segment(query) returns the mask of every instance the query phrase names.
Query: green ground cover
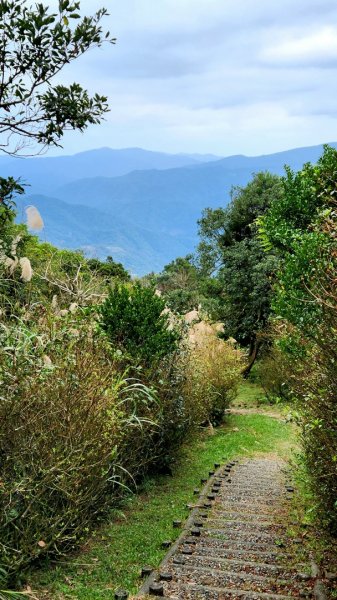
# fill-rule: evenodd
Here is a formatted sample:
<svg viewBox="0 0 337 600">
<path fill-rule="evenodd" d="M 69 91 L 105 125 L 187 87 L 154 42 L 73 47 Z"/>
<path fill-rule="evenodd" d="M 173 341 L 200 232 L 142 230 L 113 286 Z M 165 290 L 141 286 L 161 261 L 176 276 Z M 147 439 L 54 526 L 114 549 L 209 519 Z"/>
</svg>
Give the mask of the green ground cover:
<svg viewBox="0 0 337 600">
<path fill-rule="evenodd" d="M 164 476 L 152 480 L 148 480 L 138 495 L 128 498 L 121 510 L 112 514 L 110 522 L 101 527 L 87 545 L 76 555 L 61 564 L 47 566 L 30 578 L 30 585 L 39 599 L 62 599 L 75 598 L 79 600 L 113 599 L 115 590 L 120 587 L 135 593 L 140 583 L 139 574 L 142 566 L 149 565 L 156 567 L 160 562 L 166 551 L 161 549 L 162 540 L 172 540 L 179 535 L 179 529 L 172 529 L 172 521 L 176 519 L 184 520 L 188 514 L 187 503 L 193 501 L 193 489 L 200 486 L 200 478 L 206 476 L 215 462 L 223 462 L 238 456 L 250 456 L 257 453 L 273 453 L 287 460 L 296 446 L 296 436 L 293 426 L 264 415 L 251 414 L 229 416 L 226 424 L 215 430 L 213 436 L 207 431 L 201 432 L 186 444 L 173 471 L 173 476 Z"/>
<path fill-rule="evenodd" d="M 237 396 L 231 406 L 241 408 L 254 408 L 262 406 L 266 407 L 270 406 L 270 402 L 266 396 L 264 390 L 257 383 L 253 383 L 249 381 L 244 381 L 239 387 Z"/>
<path fill-rule="evenodd" d="M 262 414 L 269 414 L 272 416 L 280 418 L 291 418 L 291 407 L 284 401 L 273 402 L 266 394 L 265 392 L 258 382 L 244 381 L 239 387 L 237 395 L 230 408 L 235 411 L 244 413 L 245 411 L 258 412 Z"/>
</svg>

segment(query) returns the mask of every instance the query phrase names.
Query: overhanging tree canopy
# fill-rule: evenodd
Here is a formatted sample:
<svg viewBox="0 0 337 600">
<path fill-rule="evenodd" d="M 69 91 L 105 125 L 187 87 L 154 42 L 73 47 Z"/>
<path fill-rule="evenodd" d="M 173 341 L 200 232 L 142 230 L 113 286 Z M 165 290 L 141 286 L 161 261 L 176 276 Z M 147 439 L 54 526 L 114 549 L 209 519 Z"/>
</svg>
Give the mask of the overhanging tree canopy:
<svg viewBox="0 0 337 600">
<path fill-rule="evenodd" d="M 263 338 L 265 329 L 269 319 L 272 287 L 272 274 L 276 271 L 277 260 L 274 254 L 265 252 L 257 235 L 256 219 L 265 213 L 272 201 L 283 197 L 282 179 L 267 172 L 256 174 L 246 186 L 234 188 L 232 192 L 232 201 L 226 208 L 206 209 L 199 223 L 201 240 L 198 251 L 201 268 L 208 274 L 214 272 L 223 289 L 223 315 L 225 336 L 234 338 L 243 345 L 249 347 L 251 360 L 245 371 L 246 376 L 252 367 Z"/>
<path fill-rule="evenodd" d="M 92 48 L 99 46 L 104 42 L 114 43 L 115 39 L 101 28 L 101 19 L 108 14 L 104 7 L 91 16 L 80 17 L 80 1 L 60 0 L 58 10 L 54 12 L 42 3 L 31 5 L 25 0 L 0 0 L 0 150 L 11 155 L 39 153 L 49 146 L 58 146 L 66 130 L 77 129 L 82 131 L 90 124 L 98 124 L 108 110 L 107 97 L 96 94 L 91 97 L 79 83 L 73 83 L 67 86 L 54 82 L 55 78 L 65 66 Z"/>
</svg>

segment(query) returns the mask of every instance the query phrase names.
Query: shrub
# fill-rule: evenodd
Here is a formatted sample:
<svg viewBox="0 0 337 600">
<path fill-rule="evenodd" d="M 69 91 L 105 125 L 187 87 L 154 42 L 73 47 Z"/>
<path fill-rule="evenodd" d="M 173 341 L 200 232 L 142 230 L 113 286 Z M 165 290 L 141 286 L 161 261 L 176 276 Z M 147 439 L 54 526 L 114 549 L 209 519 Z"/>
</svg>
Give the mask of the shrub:
<svg viewBox="0 0 337 600">
<path fill-rule="evenodd" d="M 193 290 L 179 289 L 169 290 L 169 291 L 165 293 L 165 300 L 168 307 L 175 313 L 179 314 L 183 314 L 194 309 L 198 306 L 199 302 L 199 295 Z"/>
<path fill-rule="evenodd" d="M 231 400 L 235 397 L 236 391 L 241 378 L 242 360 L 242 354 L 231 345 L 216 337 L 215 333 L 205 330 L 203 334 L 198 336 L 190 351 L 187 366 L 185 393 L 191 404 L 190 412 L 195 422 L 199 423 L 208 421 L 214 424 L 219 424 L 222 420 Z"/>
<path fill-rule="evenodd" d="M 261 373 L 267 380 L 272 381 L 272 389 L 275 390 L 275 380 L 284 382 L 286 399 L 292 401 L 293 411 L 300 427 L 303 455 L 303 462 L 309 475 L 309 480 L 315 501 L 315 509 L 321 520 L 322 524 L 329 528 L 332 533 L 337 534 L 337 440 L 336 393 L 337 379 L 335 367 L 336 354 L 335 347 L 335 334 L 337 323 L 337 318 L 334 326 L 330 329 L 326 322 L 322 328 L 320 345 L 300 334 L 298 330 L 288 324 L 283 333 L 276 341 L 276 347 L 274 351 L 276 358 L 274 380 L 268 370 L 268 362 L 266 372 L 262 369 L 265 365 L 261 364 Z"/>
<path fill-rule="evenodd" d="M 18 320 L 0 324 L 0 417 L 1 421 L 0 442 L 0 562 L 13 581 L 31 563 L 46 556 L 54 556 L 73 549 L 87 536 L 94 522 L 120 498 L 126 488 L 131 488 L 149 471 L 167 468 L 192 421 L 183 391 L 185 378 L 181 356 L 185 353 L 178 350 L 159 359 L 152 365 L 138 369 L 131 363 L 125 372 L 125 361 L 119 359 L 103 333 L 97 330 L 88 310 L 58 315 L 41 305 L 36 307 L 33 319 L 30 313 L 25 314 L 26 321 Z"/>
<path fill-rule="evenodd" d="M 87 264 L 88 268 L 96 274 L 102 275 L 107 282 L 111 281 L 111 279 L 116 278 L 122 281 L 127 281 L 131 279 L 129 274 L 124 267 L 122 263 L 114 261 L 111 256 L 108 256 L 105 262 L 95 258 L 88 259 Z"/>
<path fill-rule="evenodd" d="M 152 288 L 143 287 L 138 283 L 131 287 L 126 285 L 116 285 L 110 292 L 104 303 L 99 307 L 100 321 L 101 328 L 105 331 L 111 344 L 125 353 L 132 359 L 148 365 L 171 353 L 176 349 L 179 336 L 176 330 L 170 329 L 170 316 L 165 310 L 165 302 L 156 294 Z"/>
<path fill-rule="evenodd" d="M 35 333 L 23 324 L 15 327 L 1 326 L 0 370 L 2 393 L 0 400 L 1 431 L 0 435 L 1 477 L 0 500 L 0 560 L 5 569 L 12 575 L 42 555 L 60 553 L 75 547 L 92 523 L 120 494 L 120 484 L 130 484 L 133 473 L 128 476 L 123 465 L 123 439 L 131 431 L 136 440 L 135 431 L 146 427 L 148 434 L 156 427 L 152 421 L 154 398 L 144 386 L 129 382 L 116 368 L 105 340 L 91 334 L 90 328 L 78 328 L 79 323 L 60 320 L 53 323 L 52 334 L 48 338 L 47 331 Z"/>
<path fill-rule="evenodd" d="M 302 436 L 306 462 L 323 522 L 337 535 L 337 441 L 336 392 L 337 386 L 336 363 L 337 299 L 336 295 L 337 249 L 336 241 L 337 237 L 337 151 L 326 146 L 323 154 L 316 165 L 306 164 L 300 172 L 294 174 L 289 168 L 283 181 L 284 195 L 279 201 L 273 202 L 269 210 L 260 222 L 260 235 L 266 247 L 274 247 L 281 259 L 273 303 L 273 308 L 277 316 L 288 322 L 288 327 L 279 343 L 280 348 L 285 352 L 290 368 L 290 387 L 301 414 Z"/>
<path fill-rule="evenodd" d="M 166 471 L 176 458 L 178 449 L 189 429 L 194 425 L 193 416 L 191 412 L 191 403 L 184 393 L 185 377 L 185 349 L 180 349 L 156 362 L 154 366 L 140 369 L 139 376 L 155 397 L 157 402 L 152 405 L 150 417 L 157 425 L 151 429 L 144 427 L 137 431 L 137 440 L 130 428 L 123 439 L 123 465 L 132 473 L 136 473 L 138 478 L 149 471 L 156 472 Z M 144 416 L 140 408 L 138 415 Z"/>
<path fill-rule="evenodd" d="M 285 326 L 289 328 L 289 324 L 283 323 L 275 323 L 270 326 L 268 333 L 268 346 L 266 343 L 264 351 L 259 361 L 254 364 L 254 370 L 251 374 L 250 379 L 255 378 L 257 383 L 263 388 L 267 398 L 271 402 L 289 401 L 293 399 L 290 385 L 293 372 L 291 364 L 292 360 L 290 356 L 284 352 L 280 346 L 279 342 L 285 330 Z"/>
</svg>

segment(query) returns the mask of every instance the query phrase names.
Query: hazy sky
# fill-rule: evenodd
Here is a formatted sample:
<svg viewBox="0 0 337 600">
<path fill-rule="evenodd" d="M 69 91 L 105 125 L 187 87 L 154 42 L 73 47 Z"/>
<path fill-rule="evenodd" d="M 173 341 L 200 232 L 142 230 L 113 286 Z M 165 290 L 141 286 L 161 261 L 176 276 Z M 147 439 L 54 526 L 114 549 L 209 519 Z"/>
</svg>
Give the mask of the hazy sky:
<svg viewBox="0 0 337 600">
<path fill-rule="evenodd" d="M 106 6 L 111 14 L 105 21 L 106 26 L 117 39 L 117 44 L 92 51 L 68 68 L 62 79 L 79 81 L 93 91 L 108 94 L 111 110 L 104 125 L 91 128 L 83 134 L 67 134 L 64 146 L 66 153 L 104 146 L 118 148 L 136 146 L 163 151 L 213 153 L 221 155 L 270 153 L 279 150 L 337 140 L 337 0 L 158 0 L 82 0 L 83 12 L 90 13 L 100 6 Z"/>
</svg>

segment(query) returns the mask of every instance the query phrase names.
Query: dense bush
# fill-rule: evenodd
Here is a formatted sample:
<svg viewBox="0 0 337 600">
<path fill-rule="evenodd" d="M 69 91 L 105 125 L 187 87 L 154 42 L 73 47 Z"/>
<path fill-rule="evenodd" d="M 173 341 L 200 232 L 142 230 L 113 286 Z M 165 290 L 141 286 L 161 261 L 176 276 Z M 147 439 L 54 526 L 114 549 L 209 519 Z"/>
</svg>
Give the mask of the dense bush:
<svg viewBox="0 0 337 600">
<path fill-rule="evenodd" d="M 185 394 L 191 405 L 191 412 L 196 422 L 209 422 L 215 425 L 219 424 L 223 419 L 230 402 L 234 397 L 241 378 L 242 360 L 242 355 L 240 351 L 234 348 L 232 344 L 225 342 L 217 337 L 215 333 L 210 331 L 206 326 L 202 332 L 201 328 L 193 338 L 192 346 L 188 357 L 185 390 Z"/>
<path fill-rule="evenodd" d="M 110 255 L 104 262 L 96 258 L 92 258 L 87 261 L 88 268 L 95 273 L 100 275 L 104 277 L 107 282 L 110 282 L 112 278 L 117 278 L 122 281 L 127 281 L 131 279 L 128 272 L 120 262 L 115 262 Z"/>
<path fill-rule="evenodd" d="M 128 384 L 118 375 L 101 341 L 89 337 L 79 330 L 71 330 L 70 322 L 59 327 L 54 323 L 52 340 L 41 332 L 35 333 L 22 324 L 18 327 L 0 326 L 1 343 L 0 366 L 2 394 L 0 401 L 0 416 L 1 422 L 0 443 L 1 465 L 0 524 L 1 538 L 0 545 L 1 563 L 10 572 L 18 571 L 41 554 L 48 552 L 58 553 L 75 546 L 87 526 L 110 500 L 109 496 L 118 473 L 116 449 L 127 420 L 119 403 L 120 388 Z"/>
<path fill-rule="evenodd" d="M 288 323 L 287 328 L 278 343 L 287 358 L 290 383 L 294 398 L 298 401 L 302 419 L 302 433 L 305 457 L 323 520 L 337 533 L 337 433 L 336 400 L 337 379 L 336 368 L 337 296 L 336 292 L 337 266 L 337 151 L 327 146 L 323 155 L 316 165 L 307 164 L 298 174 L 288 170 L 284 182 L 284 197 L 273 204 L 260 224 L 262 240 L 268 248 L 273 247 L 280 257 L 280 267 L 273 305 L 274 312 Z"/>
<path fill-rule="evenodd" d="M 285 323 L 279 324 L 271 326 L 268 332 L 268 344 L 259 361 L 256 362 L 251 378 L 255 378 L 256 382 L 263 388 L 270 403 L 277 403 L 283 401 L 293 401 L 292 389 L 290 384 L 293 372 L 291 356 L 286 354 L 279 346 L 278 342 L 284 333 L 286 325 Z"/>
<path fill-rule="evenodd" d="M 0 461 L 0 561 L 12 577 L 42 555 L 55 555 L 76 547 L 97 517 L 117 500 L 125 486 L 132 487 L 149 470 L 167 464 L 191 422 L 181 393 L 183 378 L 172 358 L 157 362 L 156 374 L 143 376 L 143 381 L 129 378 L 117 361 L 105 336 L 96 331 L 95 325 L 86 315 L 69 313 L 64 316 L 47 315 L 42 307 L 35 313 L 36 323 L 1 324 L 0 376 L 2 392 L 0 400 Z"/>
<path fill-rule="evenodd" d="M 2 314 L 0 321 L 0 417 L 1 421 L 0 442 L 0 560 L 12 581 L 31 563 L 44 556 L 54 556 L 76 547 L 88 533 L 95 520 L 114 504 L 126 488 L 131 488 L 149 471 L 167 469 L 187 431 L 198 423 L 193 400 L 187 398 L 185 390 L 187 350 L 184 346 L 177 347 L 178 334 L 167 329 L 169 317 L 161 314 L 162 301 L 149 289 L 141 297 L 153 303 L 149 314 L 153 320 L 149 325 L 160 325 L 157 343 L 151 350 L 151 339 L 146 346 L 146 354 L 138 354 L 132 329 L 130 335 L 136 356 L 115 351 L 119 348 L 96 324 L 96 307 L 68 306 L 73 294 L 64 290 L 59 294 L 62 310 L 51 292 L 52 301 L 48 301 L 48 294 L 45 288 L 39 302 L 21 304 L 15 318 Z M 144 303 L 134 317 L 133 325 L 146 313 Z M 19 282 L 24 297 L 28 298 L 26 284 Z M 50 280 L 61 273 L 50 271 Z M 133 289 L 128 287 L 127 302 Z M 140 322 L 140 331 L 147 335 Z"/>
<path fill-rule="evenodd" d="M 170 327 L 170 316 L 165 310 L 165 301 L 156 294 L 151 287 L 143 287 L 138 283 L 132 286 L 118 284 L 110 290 L 108 297 L 99 309 L 101 327 L 114 347 L 119 349 L 133 360 L 144 362 L 146 365 L 171 353 L 176 349 L 179 336 L 176 330 Z"/>
</svg>

